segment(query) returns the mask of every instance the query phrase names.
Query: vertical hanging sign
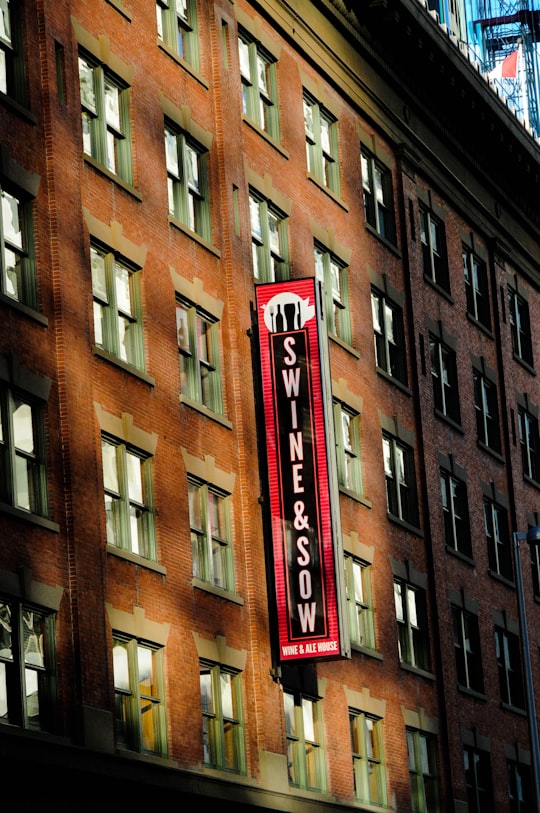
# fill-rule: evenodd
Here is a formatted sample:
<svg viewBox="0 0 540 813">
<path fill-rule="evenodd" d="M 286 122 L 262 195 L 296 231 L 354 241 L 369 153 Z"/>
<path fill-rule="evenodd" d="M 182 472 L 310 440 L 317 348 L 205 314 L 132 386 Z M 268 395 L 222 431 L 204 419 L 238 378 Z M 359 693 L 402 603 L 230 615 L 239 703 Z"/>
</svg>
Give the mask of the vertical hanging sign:
<svg viewBox="0 0 540 813">
<path fill-rule="evenodd" d="M 340 658 L 346 656 L 340 632 L 340 604 L 338 599 L 333 517 L 325 413 L 325 396 L 329 373 L 324 366 L 325 354 L 320 353 L 320 317 L 317 282 L 314 278 L 298 280 L 258 285 L 256 289 L 262 385 L 265 418 L 272 536 L 280 660 Z M 322 375 L 327 375 L 326 388 Z"/>
</svg>

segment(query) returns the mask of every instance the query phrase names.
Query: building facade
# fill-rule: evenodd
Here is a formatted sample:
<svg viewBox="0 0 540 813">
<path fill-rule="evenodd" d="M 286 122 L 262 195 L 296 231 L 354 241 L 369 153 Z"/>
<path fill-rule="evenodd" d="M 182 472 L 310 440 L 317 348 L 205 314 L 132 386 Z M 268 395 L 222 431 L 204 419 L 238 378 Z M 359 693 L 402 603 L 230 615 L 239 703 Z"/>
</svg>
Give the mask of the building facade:
<svg viewBox="0 0 540 813">
<path fill-rule="evenodd" d="M 389 809 L 399 811 L 532 811 L 535 755 L 530 739 L 523 647 L 513 535 L 540 524 L 539 406 L 540 147 L 420 0 L 304 0 L 54 0 L 4 0 L 0 5 L 0 745 L 5 813 L 102 809 L 196 809 L 309 811 Z M 256 286 L 314 277 L 322 293 L 332 401 L 327 416 L 339 533 L 338 589 L 344 612 L 345 658 L 283 661 L 278 650 L 267 448 L 274 441 L 264 422 Z M 521 546 L 532 678 L 540 692 L 540 556 Z"/>
</svg>

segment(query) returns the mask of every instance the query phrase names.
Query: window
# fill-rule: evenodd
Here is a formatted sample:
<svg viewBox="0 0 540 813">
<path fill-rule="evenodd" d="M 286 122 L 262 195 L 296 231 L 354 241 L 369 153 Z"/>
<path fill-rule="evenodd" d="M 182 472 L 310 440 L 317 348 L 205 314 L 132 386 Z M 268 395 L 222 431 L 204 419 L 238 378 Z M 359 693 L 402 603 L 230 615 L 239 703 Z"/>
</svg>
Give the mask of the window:
<svg viewBox="0 0 540 813">
<path fill-rule="evenodd" d="M 371 565 L 359 560 L 352 556 L 345 555 L 345 571 L 346 593 L 350 638 L 352 643 L 375 650 L 376 646 L 375 639 L 374 614 L 371 590 Z"/>
<path fill-rule="evenodd" d="M 519 762 L 514 760 L 507 760 L 508 782 L 508 793 L 511 813 L 527 813 L 534 808 L 531 766 Z"/>
<path fill-rule="evenodd" d="M 241 675 L 218 664 L 200 662 L 200 687 L 203 723 L 203 744 L 204 764 L 210 767 L 240 773 L 245 773 L 245 754 Z"/>
<path fill-rule="evenodd" d="M 386 779 L 383 745 L 382 720 L 378 718 L 363 712 L 349 711 L 355 792 L 356 799 L 366 803 L 383 806 L 387 806 Z"/>
<path fill-rule="evenodd" d="M 314 251 L 316 276 L 323 284 L 326 317 L 329 333 L 338 337 L 348 344 L 351 344 L 352 337 L 351 332 L 350 311 L 348 291 L 348 275 L 347 268 L 330 252 L 316 245 Z"/>
<path fill-rule="evenodd" d="M 190 478 L 188 482 L 188 491 L 194 576 L 204 582 L 231 592 L 234 584 L 229 507 L 229 496 L 208 484 Z"/>
<path fill-rule="evenodd" d="M 106 67 L 86 55 L 79 54 L 79 72 L 82 115 L 83 151 L 127 183 L 132 183 L 132 176 L 130 128 L 129 91 L 125 83 L 108 71 Z"/>
<path fill-rule="evenodd" d="M 90 251 L 93 295 L 94 335 L 96 345 L 121 360 L 139 369 L 144 369 L 144 352 L 139 273 L 113 253 L 105 251 L 97 246 L 91 246 Z"/>
<path fill-rule="evenodd" d="M 430 671 L 429 642 L 427 619 L 427 611 L 425 590 L 400 579 L 394 579 L 394 593 L 396 616 L 398 628 L 398 649 L 400 662 L 425 671 Z"/>
<path fill-rule="evenodd" d="M 400 306 L 379 290 L 372 288 L 371 295 L 372 310 L 376 364 L 379 369 L 403 384 L 407 386 L 407 373 L 403 319 L 403 312 Z"/>
<path fill-rule="evenodd" d="M 436 740 L 434 736 L 418 730 L 406 729 L 408 760 L 412 807 L 413 813 L 436 813 L 440 812 L 438 772 L 436 750 Z"/>
<path fill-rule="evenodd" d="M 13 299 L 33 308 L 37 308 L 37 296 L 35 278 L 35 267 L 33 254 L 32 217 L 31 202 L 24 196 L 0 188 L 0 257 L 1 265 L 0 292 Z"/>
<path fill-rule="evenodd" d="M 496 385 L 478 370 L 473 370 L 474 395 L 476 415 L 477 435 L 479 443 L 498 453 L 501 451 L 498 402 Z"/>
<path fill-rule="evenodd" d="M 174 130 L 169 126 L 165 127 L 165 144 L 168 179 L 168 194 L 169 214 L 181 223 L 207 241 L 211 241 L 209 196 L 208 181 L 208 151 L 183 132 Z"/>
<path fill-rule="evenodd" d="M 446 247 L 445 227 L 443 221 L 424 205 L 420 205 L 420 230 L 423 258 L 424 276 L 449 293 L 449 277 Z"/>
<path fill-rule="evenodd" d="M 9 0 L 4 0 L 0 5 L 0 92 L 5 94 L 24 104 L 24 72 L 22 34 L 21 28 L 22 6 Z"/>
<path fill-rule="evenodd" d="M 54 614 L 32 605 L 0 598 L 0 722 L 35 730 L 52 730 L 54 724 L 55 688 L 54 655 Z"/>
<path fill-rule="evenodd" d="M 513 289 L 509 288 L 508 293 L 510 325 L 511 329 L 512 349 L 515 356 L 527 364 L 532 367 L 534 363 L 532 345 L 532 338 L 528 303 L 525 298 L 520 295 Z"/>
<path fill-rule="evenodd" d="M 326 782 L 324 769 L 320 712 L 320 701 L 307 697 L 301 693 L 284 690 L 283 694 L 284 702 L 286 727 L 288 772 L 290 785 L 304 789 L 324 792 L 326 788 Z"/>
<path fill-rule="evenodd" d="M 467 487 L 465 482 L 441 468 L 441 484 L 442 504 L 444 521 L 445 543 L 450 550 L 458 552 L 470 558 L 472 554 L 467 492 Z"/>
<path fill-rule="evenodd" d="M 533 588 L 535 598 L 540 597 L 540 544 L 528 545 L 531 557 L 531 568 Z M 534 525 L 539 524 L 535 522 Z"/>
<path fill-rule="evenodd" d="M 219 414 L 223 414 L 223 408 L 219 351 L 219 323 L 188 301 L 176 301 L 176 321 L 180 363 L 182 393 L 192 400 Z"/>
<path fill-rule="evenodd" d="M 338 480 L 340 486 L 359 495 L 363 494 L 362 473 L 360 450 L 360 439 L 359 414 L 349 409 L 341 403 L 334 401 L 334 411 Z"/>
<path fill-rule="evenodd" d="M 519 436 L 522 460 L 523 474 L 536 482 L 540 482 L 540 446 L 539 437 L 538 418 L 525 408 L 520 406 L 518 410 Z"/>
<path fill-rule="evenodd" d="M 416 494 L 416 485 L 413 450 L 410 446 L 383 432 L 383 456 L 386 484 L 387 506 L 388 512 L 393 516 L 411 525 L 418 526 L 418 512 Z"/>
<path fill-rule="evenodd" d="M 117 743 L 118 747 L 145 754 L 167 756 L 163 663 L 163 649 L 137 639 L 113 634 L 113 664 L 115 699 L 115 722 Z"/>
<path fill-rule="evenodd" d="M 446 344 L 439 338 L 430 333 L 429 339 L 431 364 L 431 372 L 435 409 L 444 416 L 456 423 L 460 424 L 460 412 L 456 357 L 456 351 Z"/>
<path fill-rule="evenodd" d="M 151 470 L 152 458 L 143 452 L 109 437 L 102 437 L 102 458 L 106 519 L 107 543 L 113 546 L 149 559 L 155 559 L 155 533 Z"/>
<path fill-rule="evenodd" d="M 289 266 L 287 256 L 287 245 L 286 216 L 280 211 L 268 200 L 250 191 L 249 201 L 252 245 L 252 253 L 254 276 L 258 282 L 270 282 L 288 279 L 289 275 Z"/>
<path fill-rule="evenodd" d="M 518 635 L 496 626 L 495 631 L 496 657 L 497 657 L 501 701 L 505 704 L 520 709 L 525 707 L 523 679 L 521 665 L 521 659 L 519 639 Z"/>
<path fill-rule="evenodd" d="M 363 196 L 366 221 L 379 235 L 393 243 L 396 241 L 394 211 L 392 187 L 392 175 L 390 170 L 380 162 L 363 146 L 361 152 L 361 165 L 363 189 Z"/>
<path fill-rule="evenodd" d="M 47 485 L 45 459 L 45 444 L 43 416 L 43 406 L 40 401 L 14 389 L 3 386 L 0 380 L 0 501 L 33 514 L 45 517 L 48 513 Z"/>
<path fill-rule="evenodd" d="M 199 70 L 199 57 L 197 25 L 196 0 L 157 0 L 156 4 L 157 24 L 158 37 L 179 57 L 187 62 L 194 70 Z"/>
<path fill-rule="evenodd" d="M 453 606 L 452 611 L 454 638 L 454 648 L 458 683 L 460 687 L 482 693 L 484 689 L 483 680 L 478 616 L 459 607 Z"/>
<path fill-rule="evenodd" d="M 469 247 L 462 245 L 462 252 L 466 297 L 467 312 L 470 317 L 489 330 L 491 329 L 491 321 L 489 291 L 486 263 L 475 255 Z"/>
<path fill-rule="evenodd" d="M 513 578 L 512 557 L 507 512 L 503 506 L 485 497 L 483 503 L 485 530 L 488 548 L 489 565 L 491 572 L 510 580 Z"/>
<path fill-rule="evenodd" d="M 277 88 L 276 65 L 275 59 L 266 52 L 259 43 L 255 41 L 244 31 L 240 31 L 238 41 L 240 66 L 242 85 L 242 104 L 243 114 L 275 140 L 279 142 L 279 123 L 277 101 Z"/>
<path fill-rule="evenodd" d="M 493 782 L 490 756 L 487 751 L 465 746 L 463 750 L 468 808 L 468 813 L 490 813 L 494 810 L 493 793 Z"/>
<path fill-rule="evenodd" d="M 337 124 L 336 119 L 308 94 L 304 94 L 304 116 L 307 162 L 308 171 L 321 183 L 333 192 L 339 194 L 340 188 L 337 136 Z"/>
</svg>

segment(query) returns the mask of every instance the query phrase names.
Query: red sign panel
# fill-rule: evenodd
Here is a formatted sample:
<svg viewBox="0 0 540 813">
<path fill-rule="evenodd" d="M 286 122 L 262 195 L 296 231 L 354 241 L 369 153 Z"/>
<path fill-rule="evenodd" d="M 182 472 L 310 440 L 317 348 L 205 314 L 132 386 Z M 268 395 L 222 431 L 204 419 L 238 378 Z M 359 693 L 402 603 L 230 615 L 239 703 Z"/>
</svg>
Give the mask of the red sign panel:
<svg viewBox="0 0 540 813">
<path fill-rule="evenodd" d="M 281 660 L 335 658 L 345 656 L 340 635 L 340 609 L 337 587 L 330 470 L 327 450 L 325 375 L 328 389 L 329 373 L 324 364 L 319 343 L 320 317 L 316 279 L 308 279 L 258 285 L 256 291 L 268 464 L 272 536 L 278 622 L 279 655 Z"/>
</svg>

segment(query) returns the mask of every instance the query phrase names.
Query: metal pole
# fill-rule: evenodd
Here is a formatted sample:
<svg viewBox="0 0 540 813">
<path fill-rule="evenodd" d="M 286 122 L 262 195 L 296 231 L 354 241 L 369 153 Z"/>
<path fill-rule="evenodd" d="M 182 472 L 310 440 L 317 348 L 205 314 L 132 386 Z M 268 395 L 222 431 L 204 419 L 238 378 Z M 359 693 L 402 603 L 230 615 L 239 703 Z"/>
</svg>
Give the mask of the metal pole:
<svg viewBox="0 0 540 813">
<path fill-rule="evenodd" d="M 536 811 L 540 813 L 540 748 L 537 719 L 536 715 L 534 689 L 525 602 L 519 541 L 532 539 L 527 532 L 513 532 L 513 541 L 514 557 L 519 614 L 519 622 L 525 680 L 526 696 L 526 707 L 531 747 L 531 756 L 535 807 Z"/>
</svg>

